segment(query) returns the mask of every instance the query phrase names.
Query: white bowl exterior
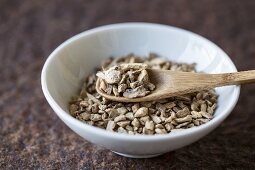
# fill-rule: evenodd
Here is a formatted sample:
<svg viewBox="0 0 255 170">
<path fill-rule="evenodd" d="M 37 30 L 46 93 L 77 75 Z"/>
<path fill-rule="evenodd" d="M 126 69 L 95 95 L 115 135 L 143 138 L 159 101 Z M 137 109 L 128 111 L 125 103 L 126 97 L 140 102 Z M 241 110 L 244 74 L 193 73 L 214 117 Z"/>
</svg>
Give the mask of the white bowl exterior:
<svg viewBox="0 0 255 170">
<path fill-rule="evenodd" d="M 236 68 L 229 58 L 219 47 L 202 37 L 187 31 L 173 27 L 155 24 L 137 23 L 129 23 L 125 24 L 117 24 L 101 27 L 81 33 L 65 42 L 54 51 L 47 60 L 42 71 L 42 87 L 46 98 L 51 106 L 60 118 L 75 132 L 89 141 L 117 152 L 134 155 L 149 155 L 163 153 L 185 146 L 199 139 L 207 134 L 215 128 L 229 115 L 236 103 L 239 96 L 240 86 L 232 86 L 217 88 L 217 92 L 219 95 L 219 100 L 218 107 L 215 113 L 215 118 L 209 122 L 201 126 L 184 130 L 179 132 L 162 135 L 147 136 L 139 135 L 134 136 L 109 132 L 83 123 L 70 116 L 68 112 L 68 102 L 73 95 L 78 93 L 85 76 L 92 72 L 96 66 L 99 66 L 102 60 L 112 56 L 116 57 L 125 55 L 131 52 L 141 56 L 145 56 L 152 52 L 156 53 L 166 58 L 179 62 L 197 63 L 197 70 L 209 73 L 236 72 Z"/>
</svg>

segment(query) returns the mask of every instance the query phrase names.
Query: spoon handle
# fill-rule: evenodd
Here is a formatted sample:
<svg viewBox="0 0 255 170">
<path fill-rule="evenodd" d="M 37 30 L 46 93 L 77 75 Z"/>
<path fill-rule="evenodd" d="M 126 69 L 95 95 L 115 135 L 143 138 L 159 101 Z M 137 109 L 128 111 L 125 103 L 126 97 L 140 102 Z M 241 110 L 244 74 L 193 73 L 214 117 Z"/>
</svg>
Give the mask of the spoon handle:
<svg viewBox="0 0 255 170">
<path fill-rule="evenodd" d="M 255 83 L 255 70 L 251 70 L 249 71 L 245 71 L 230 73 L 218 74 L 214 74 L 213 77 L 214 78 L 218 80 L 216 86 L 233 85 L 238 85 L 242 84 Z"/>
</svg>

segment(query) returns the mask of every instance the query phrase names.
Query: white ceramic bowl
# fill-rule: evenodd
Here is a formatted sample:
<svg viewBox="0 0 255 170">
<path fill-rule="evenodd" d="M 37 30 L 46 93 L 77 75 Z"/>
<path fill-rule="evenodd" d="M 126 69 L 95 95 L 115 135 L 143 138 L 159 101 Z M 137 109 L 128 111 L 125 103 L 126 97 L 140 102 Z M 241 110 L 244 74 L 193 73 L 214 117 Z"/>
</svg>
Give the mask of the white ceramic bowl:
<svg viewBox="0 0 255 170">
<path fill-rule="evenodd" d="M 68 126 L 75 132 L 87 140 L 111 150 L 123 156 L 139 158 L 152 157 L 177 149 L 190 144 L 196 141 L 206 135 L 218 126 L 230 113 L 234 107 L 238 99 L 240 90 L 240 86 L 229 86 L 216 89 L 219 96 L 218 103 L 218 107 L 215 113 L 215 118 L 203 125 L 196 127 L 175 132 L 169 134 L 148 136 L 144 135 L 128 135 L 111 132 L 83 123 L 70 115 L 68 109 L 68 103 L 71 97 L 78 93 L 85 75 L 88 75 L 95 67 L 100 65 L 100 61 L 110 56 L 122 56 L 132 52 L 138 55 L 144 56 L 151 52 L 154 52 L 164 57 L 180 62 L 185 62 L 189 63 L 196 62 L 198 71 L 203 71 L 209 73 L 214 73 L 233 72 L 237 71 L 234 65 L 230 59 L 218 46 L 206 39 L 194 33 L 177 28 L 158 24 L 140 23 L 125 23 L 123 24 L 117 24 L 99 27 L 79 34 L 69 39 L 59 46 L 48 58 L 42 70 L 41 80 L 43 92 L 49 104 L 59 117 Z"/>
</svg>

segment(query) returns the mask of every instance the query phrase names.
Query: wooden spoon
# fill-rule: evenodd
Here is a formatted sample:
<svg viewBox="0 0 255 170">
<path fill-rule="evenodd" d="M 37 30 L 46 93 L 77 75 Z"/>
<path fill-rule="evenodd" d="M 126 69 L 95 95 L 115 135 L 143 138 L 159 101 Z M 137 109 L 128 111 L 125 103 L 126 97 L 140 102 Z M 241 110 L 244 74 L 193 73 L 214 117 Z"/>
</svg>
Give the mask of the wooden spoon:
<svg viewBox="0 0 255 170">
<path fill-rule="evenodd" d="M 121 102 L 139 102 L 152 101 L 171 97 L 190 93 L 199 91 L 206 90 L 216 87 L 231 85 L 237 85 L 249 83 L 255 83 L 255 70 L 238 72 L 233 73 L 215 74 L 194 73 L 188 72 L 182 72 L 161 70 L 151 69 L 147 69 L 150 79 L 151 83 L 153 83 L 157 88 L 149 94 L 143 97 L 136 98 L 132 98 L 118 97 L 111 95 L 109 95 L 99 89 L 99 79 L 97 80 L 96 85 L 96 89 L 99 94 L 106 98 L 110 100 Z"/>
</svg>

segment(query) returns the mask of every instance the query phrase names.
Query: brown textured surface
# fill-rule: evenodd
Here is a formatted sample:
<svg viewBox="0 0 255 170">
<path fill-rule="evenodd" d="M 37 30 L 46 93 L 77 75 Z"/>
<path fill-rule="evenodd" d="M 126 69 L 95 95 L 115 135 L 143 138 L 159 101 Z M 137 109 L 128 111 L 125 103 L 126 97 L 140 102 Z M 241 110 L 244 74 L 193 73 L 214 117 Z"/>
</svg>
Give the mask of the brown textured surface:
<svg viewBox="0 0 255 170">
<path fill-rule="evenodd" d="M 255 169 L 255 85 L 243 86 L 239 102 L 230 116 L 213 132 L 198 142 L 186 147 L 153 159 L 131 159 L 118 156 L 107 150 L 87 142 L 70 130 L 53 112 L 45 100 L 40 87 L 40 72 L 44 62 L 51 51 L 66 39 L 82 31 L 101 25 L 119 22 L 136 21 L 154 22 L 178 26 L 193 31 L 206 37 L 218 44 L 229 54 L 237 66 L 239 70 L 255 69 L 255 1 L 249 0 L 193 0 L 177 0 L 169 1 L 159 0 L 155 1 L 139 0 L 130 2 L 122 0 L 103 1 L 95 0 L 56 1 L 44 0 L 40 1 L 20 0 L 0 0 L 0 115 L 0 169 L 86 169 L 165 169 L 169 168 L 178 169 Z"/>
</svg>

